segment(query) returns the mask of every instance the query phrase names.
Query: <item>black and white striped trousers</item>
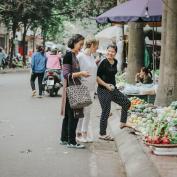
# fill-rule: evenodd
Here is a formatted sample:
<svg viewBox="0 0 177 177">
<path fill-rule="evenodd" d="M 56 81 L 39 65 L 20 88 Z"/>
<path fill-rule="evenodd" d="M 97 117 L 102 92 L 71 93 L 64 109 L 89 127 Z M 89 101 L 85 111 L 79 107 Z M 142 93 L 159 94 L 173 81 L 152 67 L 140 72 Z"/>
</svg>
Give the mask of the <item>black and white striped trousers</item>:
<svg viewBox="0 0 177 177">
<path fill-rule="evenodd" d="M 100 122 L 100 135 L 106 135 L 106 131 L 108 118 L 110 113 L 111 105 L 111 101 L 112 101 L 118 104 L 122 107 L 121 113 L 121 117 L 120 122 L 125 123 L 126 123 L 127 119 L 127 113 L 129 108 L 131 104 L 131 103 L 127 97 L 117 89 L 116 89 L 113 91 L 109 91 L 109 90 L 98 87 L 97 91 L 99 100 L 102 110 L 102 112 Z"/>
</svg>

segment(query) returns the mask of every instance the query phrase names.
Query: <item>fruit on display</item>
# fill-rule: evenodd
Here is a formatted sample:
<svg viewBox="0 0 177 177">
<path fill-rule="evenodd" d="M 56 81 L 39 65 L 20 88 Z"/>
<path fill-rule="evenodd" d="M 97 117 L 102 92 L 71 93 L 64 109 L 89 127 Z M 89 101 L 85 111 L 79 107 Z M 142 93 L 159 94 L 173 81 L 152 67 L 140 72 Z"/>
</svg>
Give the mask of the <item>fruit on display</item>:
<svg viewBox="0 0 177 177">
<path fill-rule="evenodd" d="M 135 114 L 134 114 L 130 116 L 128 120 L 130 123 L 137 125 L 142 121 L 142 117 L 139 117 Z"/>
<path fill-rule="evenodd" d="M 147 120 L 144 121 L 139 124 L 139 129 L 142 133 L 144 135 L 144 139 L 146 143 L 153 144 L 176 144 L 177 142 L 177 115 L 175 110 L 170 106 L 164 108 L 163 111 L 156 116 L 147 116 Z M 149 120 L 151 121 L 148 121 Z"/>
<path fill-rule="evenodd" d="M 121 73 L 123 74 L 116 74 L 116 83 L 126 83 L 125 74 L 126 73 Z"/>
<path fill-rule="evenodd" d="M 139 98 L 135 97 L 131 97 L 129 100 L 131 101 L 131 105 L 135 106 L 133 105 L 139 105 L 145 103 L 145 101 Z"/>
<path fill-rule="evenodd" d="M 130 109 L 128 112 L 129 115 L 128 120 L 132 125 L 134 128 L 140 132 L 142 136 L 144 141 L 149 144 L 177 144 L 177 101 L 171 103 L 170 107 L 159 108 L 153 105 L 145 103 L 144 101 L 138 98 L 132 97 L 134 98 L 130 98 L 132 104 Z"/>
<path fill-rule="evenodd" d="M 117 84 L 116 85 L 119 90 L 123 90 L 125 86 L 126 82 L 125 75 L 125 73 L 121 74 L 120 76 L 119 72 L 117 75 L 116 73 L 116 82 Z"/>
</svg>

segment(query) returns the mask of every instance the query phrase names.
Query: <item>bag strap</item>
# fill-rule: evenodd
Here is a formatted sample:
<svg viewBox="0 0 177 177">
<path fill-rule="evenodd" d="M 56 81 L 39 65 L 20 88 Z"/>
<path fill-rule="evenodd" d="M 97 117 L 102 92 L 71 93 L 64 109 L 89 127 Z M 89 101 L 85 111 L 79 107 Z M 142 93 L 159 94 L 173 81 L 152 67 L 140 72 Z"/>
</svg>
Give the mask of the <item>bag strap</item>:
<svg viewBox="0 0 177 177">
<path fill-rule="evenodd" d="M 68 77 L 67 81 L 68 79 L 68 86 L 69 84 L 69 78 L 71 74 L 69 72 Z M 75 86 L 76 84 L 76 83 L 73 77 L 71 77 L 74 84 Z M 80 78 L 76 78 L 80 81 L 81 84 L 82 82 Z"/>
<path fill-rule="evenodd" d="M 69 79 L 71 74 L 69 72 L 68 77 L 68 86 L 70 82 L 69 83 Z M 71 77 L 74 84 L 75 86 L 76 84 L 73 77 Z"/>
</svg>

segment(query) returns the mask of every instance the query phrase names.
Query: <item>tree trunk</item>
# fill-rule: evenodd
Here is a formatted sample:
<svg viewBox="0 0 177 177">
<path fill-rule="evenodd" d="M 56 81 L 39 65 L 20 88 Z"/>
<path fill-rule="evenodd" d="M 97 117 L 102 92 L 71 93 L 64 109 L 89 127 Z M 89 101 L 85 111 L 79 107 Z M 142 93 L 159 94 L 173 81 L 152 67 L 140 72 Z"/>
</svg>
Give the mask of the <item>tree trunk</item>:
<svg viewBox="0 0 177 177">
<path fill-rule="evenodd" d="M 121 73 L 123 72 L 124 66 L 123 64 L 126 62 L 126 46 L 125 42 L 124 38 L 125 40 L 124 35 L 124 25 L 121 25 L 122 29 L 122 33 L 123 47 L 122 53 L 120 57 L 121 61 L 119 61 L 117 62 L 121 64 L 117 66 L 119 67 L 118 68 Z M 117 0 L 117 5 L 121 5 L 120 4 L 125 2 L 128 0 Z"/>
<path fill-rule="evenodd" d="M 43 47 L 45 47 L 46 37 L 45 33 L 43 36 Z"/>
<path fill-rule="evenodd" d="M 127 77 L 126 75 L 127 81 L 128 83 L 133 84 L 135 83 L 135 77 L 136 73 L 140 71 L 140 69 L 143 65 L 144 61 L 144 35 L 143 28 L 144 24 L 142 23 L 130 22 L 129 25 L 129 37 L 128 62 Z"/>
<path fill-rule="evenodd" d="M 161 85 L 159 85 L 159 89 L 158 90 L 156 103 L 161 106 L 167 106 L 173 101 L 177 100 L 177 49 L 176 51 L 177 47 L 177 1 L 175 0 L 168 0 L 167 15 L 166 24 L 165 29 L 166 27 L 166 42 L 164 63 L 163 73 L 160 76 Z"/>
<path fill-rule="evenodd" d="M 33 35 L 33 54 L 35 50 L 35 42 L 37 30 L 37 28 L 33 30 L 34 34 Z"/>
<path fill-rule="evenodd" d="M 33 44 L 32 42 L 33 46 L 33 54 L 35 50 L 35 35 L 34 33 L 33 40 Z"/>
<path fill-rule="evenodd" d="M 27 25 L 28 24 L 24 23 L 24 29 L 22 42 L 23 52 L 23 65 L 26 66 L 26 57 L 25 53 L 26 47 L 26 39 L 27 29 Z"/>
<path fill-rule="evenodd" d="M 43 35 L 43 46 L 45 49 L 46 36 L 46 29 L 44 27 L 42 30 L 42 35 L 43 33 L 42 37 Z"/>
<path fill-rule="evenodd" d="M 14 44 L 16 35 L 17 25 L 16 23 L 13 23 L 12 28 L 13 35 L 11 40 L 11 44 L 10 55 L 10 61 L 9 66 L 11 69 L 12 65 L 12 61 L 14 52 L 15 46 Z"/>
<path fill-rule="evenodd" d="M 34 51 L 34 45 L 35 43 L 36 33 L 34 33 L 33 38 L 33 53 Z"/>
<path fill-rule="evenodd" d="M 167 10 L 168 0 L 164 0 L 166 1 L 164 5 L 163 3 L 163 7 L 162 22 L 162 32 L 161 37 L 162 35 L 161 45 L 161 49 L 160 64 L 160 68 L 159 83 L 158 82 L 159 86 L 155 101 L 155 105 L 160 105 L 160 104 L 162 100 L 162 94 L 161 94 L 163 87 L 162 88 L 163 83 L 164 79 L 163 81 L 164 68 L 165 56 L 166 40 L 166 34 L 167 30 L 166 32 L 167 24 Z"/>
</svg>

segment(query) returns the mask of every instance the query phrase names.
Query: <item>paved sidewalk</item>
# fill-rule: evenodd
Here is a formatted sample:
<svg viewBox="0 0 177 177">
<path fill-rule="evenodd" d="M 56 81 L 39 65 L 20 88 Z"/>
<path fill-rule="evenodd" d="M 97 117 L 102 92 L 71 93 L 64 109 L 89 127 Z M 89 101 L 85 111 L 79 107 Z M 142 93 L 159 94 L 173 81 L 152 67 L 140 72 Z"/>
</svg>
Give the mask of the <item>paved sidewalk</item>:
<svg viewBox="0 0 177 177">
<path fill-rule="evenodd" d="M 177 157 L 175 156 L 159 156 L 153 155 L 150 148 L 143 144 L 143 143 L 139 136 L 137 136 L 130 134 L 130 131 L 126 130 L 120 130 L 119 125 L 120 110 L 117 109 L 118 107 L 114 105 L 112 111 L 113 115 L 109 120 L 109 125 L 112 133 L 113 133 L 120 155 L 125 167 L 127 175 L 127 177 L 176 177 L 177 175 Z"/>
<path fill-rule="evenodd" d="M 8 69 L 0 70 L 0 74 L 12 73 L 21 72 L 26 72 L 30 71 L 30 68 L 13 68 L 15 69 L 12 68 L 10 69 Z"/>
</svg>

